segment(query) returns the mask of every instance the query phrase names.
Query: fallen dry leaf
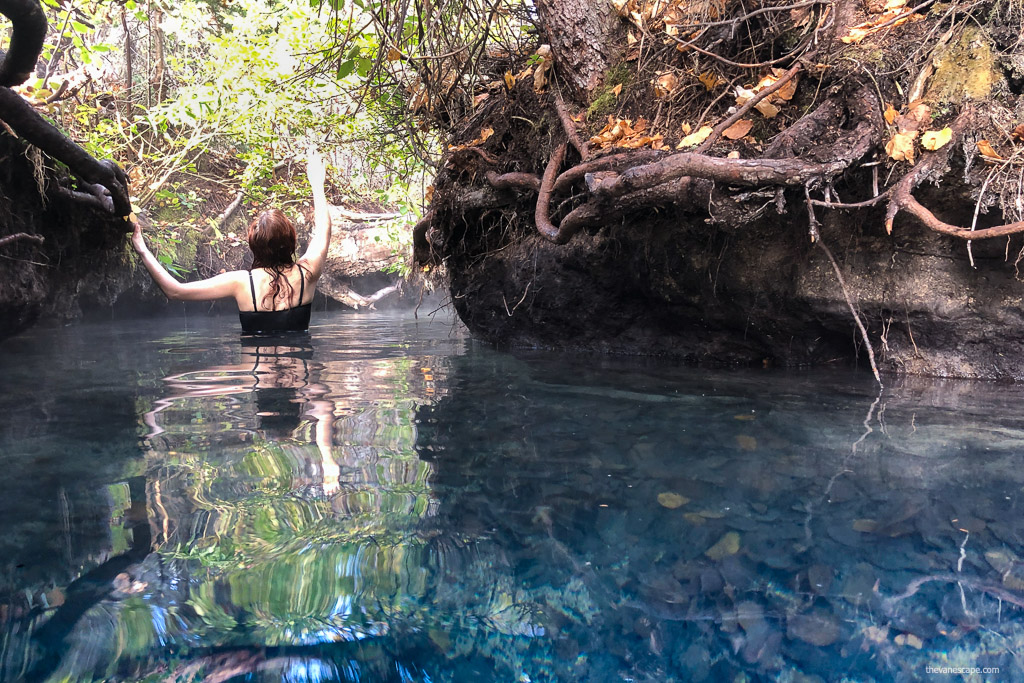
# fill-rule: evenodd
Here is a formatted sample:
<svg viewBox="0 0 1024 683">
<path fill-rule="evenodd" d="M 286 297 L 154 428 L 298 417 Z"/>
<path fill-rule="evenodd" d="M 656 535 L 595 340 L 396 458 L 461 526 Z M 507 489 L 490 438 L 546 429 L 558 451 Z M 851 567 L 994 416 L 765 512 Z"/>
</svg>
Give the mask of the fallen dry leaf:
<svg viewBox="0 0 1024 683">
<path fill-rule="evenodd" d="M 672 93 L 678 84 L 678 78 L 673 72 L 667 72 L 657 76 L 654 81 L 654 94 L 656 98 L 662 98 L 666 97 Z"/>
<path fill-rule="evenodd" d="M 712 72 L 708 71 L 700 74 L 698 77 L 698 81 L 704 85 L 707 91 L 712 91 L 719 85 L 726 82 L 725 81 Z"/>
<path fill-rule="evenodd" d="M 886 154 L 891 158 L 897 161 L 907 160 L 913 165 L 915 152 L 914 145 L 914 141 L 918 134 L 917 131 L 897 132 L 887 143 L 885 147 Z"/>
<path fill-rule="evenodd" d="M 679 494 L 672 492 L 664 492 L 657 495 L 658 503 L 664 507 L 671 509 L 675 509 L 688 503 L 689 499 Z"/>
<path fill-rule="evenodd" d="M 780 109 L 770 102 L 769 98 L 766 98 L 757 103 L 754 108 L 767 118 L 774 118 L 780 111 Z"/>
<path fill-rule="evenodd" d="M 1011 135 L 1013 139 L 1017 142 L 1024 142 L 1024 124 L 1019 124 L 1021 125 L 1016 126 Z"/>
<path fill-rule="evenodd" d="M 889 125 L 893 125 L 895 121 L 898 116 L 898 112 L 891 103 L 887 103 L 886 108 L 884 112 L 884 117 L 886 121 Z"/>
<path fill-rule="evenodd" d="M 747 435 L 737 435 L 735 438 L 737 444 L 742 450 L 749 451 L 757 450 L 758 447 L 757 438 Z"/>
<path fill-rule="evenodd" d="M 740 152 L 736 150 L 733 150 L 727 154 L 727 158 L 733 159 L 740 158 Z"/>
<path fill-rule="evenodd" d="M 474 96 L 473 101 L 473 107 L 478 106 L 480 103 L 489 98 L 490 94 L 486 92 Z"/>
<path fill-rule="evenodd" d="M 842 42 L 849 44 L 859 42 L 869 35 L 883 29 L 891 29 L 909 21 L 919 21 L 925 18 L 924 15 L 907 11 L 901 6 L 895 9 L 888 9 L 871 19 L 851 28 L 847 34 L 841 38 Z"/>
<path fill-rule="evenodd" d="M 937 131 L 927 131 L 921 135 L 921 144 L 924 149 L 931 151 L 936 150 L 946 145 L 951 140 L 952 134 L 952 130 L 949 126 Z"/>
<path fill-rule="evenodd" d="M 622 88 L 623 87 L 621 83 L 617 85 L 613 88 L 612 89 L 612 93 L 613 93 L 615 97 L 617 97 L 621 94 Z"/>
<path fill-rule="evenodd" d="M 387 60 L 391 62 L 397 61 L 402 59 L 402 55 L 398 50 L 394 48 L 389 48 L 387 55 Z"/>
<path fill-rule="evenodd" d="M 677 144 L 676 148 L 680 149 L 697 145 L 704 141 L 711 133 L 713 129 L 711 126 L 702 126 L 700 129 L 686 136 Z"/>
<path fill-rule="evenodd" d="M 917 100 L 908 104 L 906 112 L 897 118 L 897 125 L 900 131 L 915 131 L 920 130 L 921 126 L 930 121 L 931 113 L 931 108 L 921 100 Z"/>
<path fill-rule="evenodd" d="M 507 88 L 511 90 L 515 85 L 516 80 L 514 75 L 510 72 L 506 71 L 504 75 L 504 81 Z"/>
<path fill-rule="evenodd" d="M 688 135 L 692 132 L 692 128 L 690 124 L 688 122 L 684 122 L 681 127 L 682 131 L 684 135 Z"/>
<path fill-rule="evenodd" d="M 752 127 L 753 123 L 748 119 L 740 119 L 734 123 L 722 132 L 722 136 L 730 140 L 735 140 L 743 137 L 748 134 Z"/>
<path fill-rule="evenodd" d="M 547 83 L 547 74 L 553 63 L 553 58 L 550 46 L 546 44 L 542 44 L 537 50 L 536 55 L 540 57 L 540 61 L 537 65 L 533 75 L 535 92 L 541 92 Z"/>
<path fill-rule="evenodd" d="M 1001 160 L 1004 158 L 995 151 L 988 140 L 978 140 L 976 144 L 979 151 L 982 155 L 988 159 L 997 160 Z"/>
</svg>

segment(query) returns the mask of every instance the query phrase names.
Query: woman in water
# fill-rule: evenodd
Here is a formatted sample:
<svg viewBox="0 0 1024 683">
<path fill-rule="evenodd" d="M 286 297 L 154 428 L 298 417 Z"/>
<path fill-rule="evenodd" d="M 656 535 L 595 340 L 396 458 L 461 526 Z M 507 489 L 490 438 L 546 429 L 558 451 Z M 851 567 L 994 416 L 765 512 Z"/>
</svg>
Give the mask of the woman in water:
<svg viewBox="0 0 1024 683">
<path fill-rule="evenodd" d="M 314 227 L 307 250 L 299 260 L 294 260 L 297 243 L 296 231 L 290 220 L 278 209 L 265 210 L 248 226 L 247 239 L 254 258 L 250 270 L 232 271 L 196 282 L 180 283 L 171 276 L 147 247 L 139 223 L 135 222 L 132 244 L 153 279 L 169 299 L 193 301 L 233 298 L 237 304 L 243 333 L 250 334 L 307 330 L 309 322 L 311 305 L 316 284 L 322 272 L 330 241 L 331 227 L 324 190 L 325 174 L 324 162 L 318 153 L 311 151 L 307 163 L 307 175 L 312 189 L 314 204 Z"/>
</svg>

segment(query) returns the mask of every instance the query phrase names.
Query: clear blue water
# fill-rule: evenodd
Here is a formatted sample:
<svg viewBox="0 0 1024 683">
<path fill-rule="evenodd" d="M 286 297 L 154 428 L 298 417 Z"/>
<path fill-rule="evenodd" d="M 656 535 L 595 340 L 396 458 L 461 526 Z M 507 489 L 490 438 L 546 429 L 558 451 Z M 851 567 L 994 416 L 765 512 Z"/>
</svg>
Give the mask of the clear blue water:
<svg viewBox="0 0 1024 683">
<path fill-rule="evenodd" d="M 960 675 L 929 675 L 927 667 L 999 667 L 966 680 L 1024 679 L 1024 418 L 1019 409 L 1024 392 L 1014 385 L 914 380 L 895 383 L 880 395 L 867 372 L 696 369 L 659 361 L 543 353 L 504 353 L 473 342 L 449 320 L 339 313 L 320 316 L 309 336 L 243 344 L 233 318 L 146 321 L 33 330 L 0 346 L 0 681 L 719 681 L 964 680 Z"/>
</svg>

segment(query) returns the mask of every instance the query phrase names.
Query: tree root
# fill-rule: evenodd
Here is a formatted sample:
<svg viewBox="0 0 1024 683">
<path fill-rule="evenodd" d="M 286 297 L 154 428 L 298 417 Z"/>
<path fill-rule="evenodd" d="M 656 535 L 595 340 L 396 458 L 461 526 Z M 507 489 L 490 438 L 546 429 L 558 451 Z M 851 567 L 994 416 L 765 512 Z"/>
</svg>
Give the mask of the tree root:
<svg viewBox="0 0 1024 683">
<path fill-rule="evenodd" d="M 978 578 L 967 575 L 951 573 L 947 574 L 933 574 L 917 578 L 911 581 L 902 593 L 892 596 L 882 598 L 882 603 L 887 613 L 891 613 L 896 603 L 911 597 L 917 593 L 923 585 L 934 582 L 953 583 L 959 583 L 969 587 L 989 594 L 1011 604 L 1024 608 L 1024 598 L 1000 586 L 986 582 Z"/>
<path fill-rule="evenodd" d="M 561 143 L 551 155 L 540 186 L 535 212 L 535 223 L 538 230 L 541 234 L 550 240 L 558 239 L 559 229 L 551 223 L 549 213 L 549 208 L 554 182 L 567 150 L 567 143 Z"/>
<path fill-rule="evenodd" d="M 569 141 L 577 151 L 584 162 L 589 159 L 590 153 L 587 143 L 581 139 L 577 130 L 575 124 L 566 107 L 563 98 L 559 89 L 555 87 L 554 92 L 556 110 Z"/>
<path fill-rule="evenodd" d="M 45 239 L 43 236 L 20 232 L 0 238 L 0 247 L 21 240 L 27 240 L 36 242 L 40 244 L 44 243 Z"/>
<path fill-rule="evenodd" d="M 951 126 L 953 132 L 950 142 L 938 150 L 924 154 L 916 167 L 897 182 L 891 190 L 890 200 L 885 219 L 885 230 L 891 234 L 894 220 L 900 211 L 905 211 L 915 217 L 928 228 L 937 232 L 968 240 L 988 239 L 1024 232 L 1024 221 L 1015 222 L 978 230 L 973 230 L 949 224 L 939 219 L 913 196 L 912 191 L 933 174 L 940 172 L 948 162 L 951 150 L 958 146 L 964 135 L 974 122 L 975 113 L 973 107 L 968 104 Z"/>
</svg>

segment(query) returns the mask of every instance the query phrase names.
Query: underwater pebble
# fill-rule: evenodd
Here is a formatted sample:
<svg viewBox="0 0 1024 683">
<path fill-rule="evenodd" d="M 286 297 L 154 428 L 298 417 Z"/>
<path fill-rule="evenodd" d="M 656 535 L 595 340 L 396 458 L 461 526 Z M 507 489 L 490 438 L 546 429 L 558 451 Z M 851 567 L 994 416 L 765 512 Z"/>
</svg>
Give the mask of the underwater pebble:
<svg viewBox="0 0 1024 683">
<path fill-rule="evenodd" d="M 811 592 L 821 595 L 826 595 L 831 587 L 834 576 L 832 568 L 822 564 L 816 564 L 809 567 L 807 571 L 807 577 Z"/>
<path fill-rule="evenodd" d="M 799 640 L 820 647 L 831 645 L 839 639 L 840 633 L 840 624 L 835 616 L 824 612 L 816 612 L 808 614 L 798 614 L 790 617 L 787 623 L 787 636 L 792 639 Z"/>
</svg>

